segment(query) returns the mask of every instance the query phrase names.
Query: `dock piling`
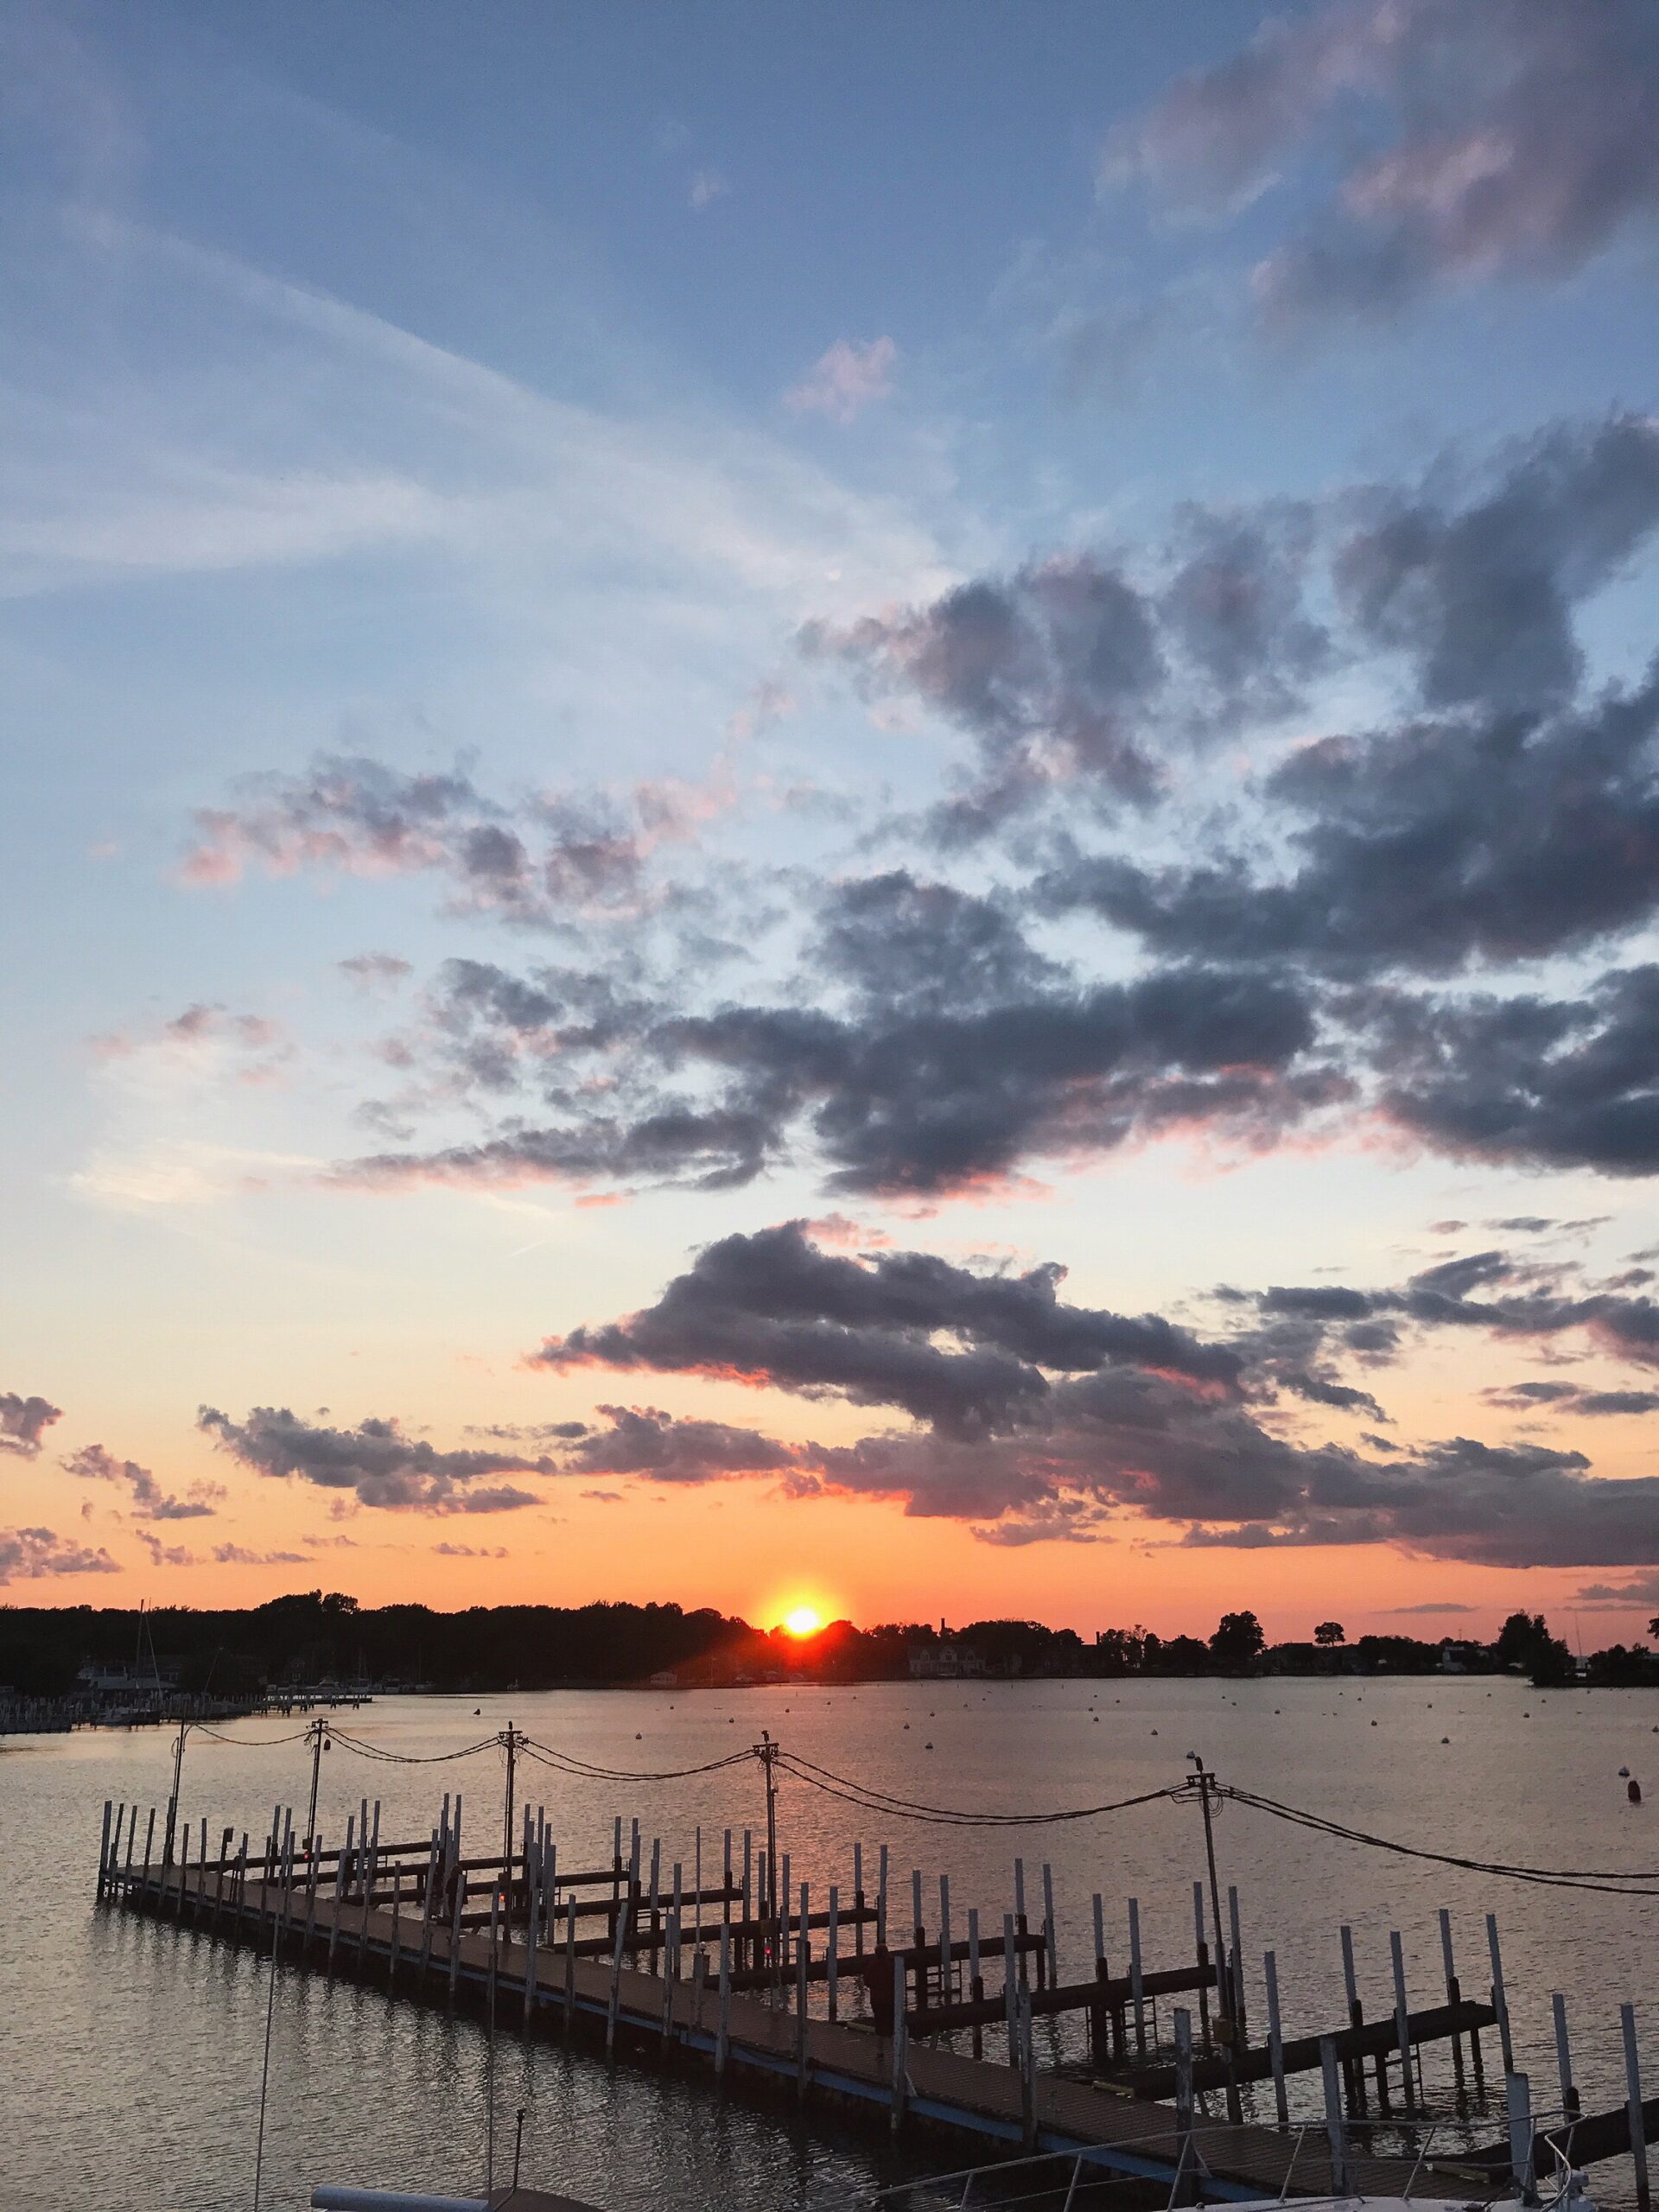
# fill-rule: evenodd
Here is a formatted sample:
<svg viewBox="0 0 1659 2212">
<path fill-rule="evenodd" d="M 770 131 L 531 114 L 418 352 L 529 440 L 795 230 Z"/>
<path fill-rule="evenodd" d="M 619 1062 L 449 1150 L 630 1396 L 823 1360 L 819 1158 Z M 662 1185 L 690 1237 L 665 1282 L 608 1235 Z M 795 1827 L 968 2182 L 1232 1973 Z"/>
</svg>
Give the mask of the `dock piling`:
<svg viewBox="0 0 1659 2212">
<path fill-rule="evenodd" d="M 1620 2014 L 1627 2088 L 1627 2107 L 1630 2149 L 1635 2171 L 1637 2212 L 1652 2212 L 1652 2198 L 1633 2005 L 1627 2002 L 1620 2006 Z"/>
<path fill-rule="evenodd" d="M 1277 2124 L 1281 2130 L 1288 2128 L 1289 2118 L 1284 2059 L 1283 2041 L 1275 1955 L 1271 1949 L 1264 1953 L 1263 1966 L 1268 2020 L 1269 2050 L 1272 2065 Z"/>
<path fill-rule="evenodd" d="M 1496 1916 L 1490 1913 L 1485 1917 L 1492 1977 L 1491 2008 L 1496 2012 L 1503 2069 L 1506 2075 L 1514 2070 L 1514 2054 Z"/>
</svg>

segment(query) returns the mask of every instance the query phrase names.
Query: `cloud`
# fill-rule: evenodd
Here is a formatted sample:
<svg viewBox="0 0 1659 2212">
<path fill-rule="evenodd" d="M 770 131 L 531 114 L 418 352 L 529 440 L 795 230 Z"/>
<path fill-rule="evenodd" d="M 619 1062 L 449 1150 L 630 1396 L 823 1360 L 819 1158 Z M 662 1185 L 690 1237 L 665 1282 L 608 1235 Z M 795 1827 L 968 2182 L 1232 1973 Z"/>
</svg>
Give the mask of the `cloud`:
<svg viewBox="0 0 1659 2212">
<path fill-rule="evenodd" d="M 480 1484 L 481 1478 L 516 1472 L 545 1474 L 556 1471 L 556 1464 L 545 1457 L 475 1450 L 440 1451 L 425 1440 L 408 1437 L 396 1419 L 368 1418 L 350 1430 L 304 1421 L 285 1408 L 256 1408 L 239 1423 L 214 1408 L 202 1407 L 196 1425 L 239 1462 L 262 1474 L 281 1478 L 295 1477 L 324 1488 L 351 1491 L 364 1505 L 444 1514 L 505 1510 L 536 1503 L 536 1494 L 512 1485 Z"/>
<path fill-rule="evenodd" d="M 133 1460 L 118 1459 L 100 1444 L 91 1444 L 62 1459 L 65 1470 L 81 1478 L 127 1485 L 131 1493 L 135 1516 L 147 1521 L 175 1521 L 212 1516 L 226 1495 L 224 1486 L 203 1480 L 193 1484 L 188 1499 L 165 1493 L 151 1471 Z"/>
<path fill-rule="evenodd" d="M 567 1472 L 601 1475 L 638 1475 L 662 1483 L 698 1483 L 727 1476 L 783 1471 L 799 1464 L 799 1452 L 751 1430 L 714 1421 L 674 1417 L 654 1408 L 601 1404 L 596 1409 L 610 1426 L 583 1439 L 566 1459 Z M 585 1491 L 584 1497 L 610 1496 Z"/>
<path fill-rule="evenodd" d="M 189 1567 L 199 1563 L 196 1554 L 185 1547 L 167 1544 L 149 1529 L 138 1529 L 133 1532 L 140 1544 L 145 1548 L 154 1567 Z"/>
<path fill-rule="evenodd" d="M 308 1564 L 308 1554 L 282 1550 L 256 1551 L 232 1541 L 214 1546 L 213 1555 L 216 1564 L 260 1567 L 279 1564 Z"/>
<path fill-rule="evenodd" d="M 412 974 L 411 963 L 399 957 L 384 952 L 367 952 L 341 959 L 336 963 L 341 974 L 366 996 L 394 989 Z"/>
<path fill-rule="evenodd" d="M 652 1306 L 621 1322 L 578 1328 L 544 1343 L 534 1358 L 556 1370 L 590 1365 L 716 1375 L 810 1395 L 840 1395 L 858 1404 L 893 1404 L 950 1436 L 968 1437 L 1001 1427 L 1050 1389 L 1046 1371 L 1089 1370 L 1105 1361 L 1134 1362 L 1179 1377 L 1188 1389 L 1224 1396 L 1236 1392 L 1239 1360 L 1155 1315 L 1129 1317 L 1062 1304 L 1057 1294 L 1065 1271 L 1051 1264 L 1020 1275 L 978 1274 L 922 1253 L 887 1251 L 862 1260 L 821 1250 L 792 1222 L 751 1235 L 732 1235 L 706 1248 Z M 944 1334 L 964 1349 L 943 1350 L 934 1339 Z"/>
<path fill-rule="evenodd" d="M 807 375 L 785 394 L 785 404 L 797 412 L 821 412 L 841 423 L 850 423 L 868 404 L 890 395 L 898 349 L 890 336 L 882 335 L 863 345 L 839 339 L 819 358 Z"/>
<path fill-rule="evenodd" d="M 435 1555 L 442 1557 L 502 1560 L 511 1555 L 506 1546 L 479 1547 L 441 1541 L 431 1548 Z"/>
<path fill-rule="evenodd" d="M 37 1457 L 42 1447 L 45 1429 L 61 1418 L 61 1410 L 42 1396 L 34 1395 L 25 1397 L 13 1391 L 0 1392 L 0 1453 L 30 1459 Z"/>
<path fill-rule="evenodd" d="M 898 871 L 825 891 L 802 972 L 812 979 L 812 1007 L 748 1000 L 687 1011 L 625 993 L 610 977 L 542 969 L 524 978 L 484 963 L 450 963 L 423 1046 L 439 1078 L 487 1097 L 531 1088 L 542 1096 L 485 1139 L 423 1152 L 383 1152 L 340 1166 L 337 1179 L 353 1184 L 620 1179 L 728 1189 L 809 1148 L 819 1154 L 831 1190 L 925 1193 L 984 1190 L 1036 1158 L 1084 1158 L 1169 1131 L 1206 1130 L 1247 1145 L 1262 1142 L 1346 1091 L 1346 1079 L 1319 1062 L 1313 1010 L 1300 992 L 1274 978 L 1189 964 L 1122 982 L 1088 984 L 1034 951 L 996 902 Z"/>
<path fill-rule="evenodd" d="M 45 1528 L 0 1529 L 0 1585 L 53 1576 L 120 1572 L 118 1564 L 102 1546 L 95 1549 L 81 1547 Z"/>
<path fill-rule="evenodd" d="M 1338 0 L 1295 17 L 1270 19 L 1239 55 L 1182 78 L 1145 117 L 1112 138 L 1103 167 L 1108 182 L 1138 174 L 1174 197 L 1224 208 L 1265 191 L 1305 149 L 1335 156 L 1336 188 L 1309 229 L 1256 266 L 1252 289 L 1265 321 L 1282 327 L 1317 318 L 1393 314 L 1431 292 L 1493 280 L 1566 279 L 1659 212 L 1659 30 L 1644 0 L 1604 0 L 1587 9 L 1500 0 L 1471 10 L 1459 0 Z"/>
<path fill-rule="evenodd" d="M 1465 1604 L 1429 1600 L 1413 1605 L 1384 1609 L 1389 1617 L 1464 1615 L 1477 1611 L 1478 1608 Z"/>
<path fill-rule="evenodd" d="M 1631 1606 L 1639 1608 L 1659 1607 L 1659 1571 L 1619 1585 L 1590 1584 L 1574 1592 L 1568 1604 L 1594 1607 L 1621 1608 Z"/>
<path fill-rule="evenodd" d="M 728 194 L 731 189 L 728 181 L 718 171 L 704 167 L 696 170 L 692 176 L 688 189 L 688 202 L 694 211 L 702 213 L 717 200 Z"/>
</svg>

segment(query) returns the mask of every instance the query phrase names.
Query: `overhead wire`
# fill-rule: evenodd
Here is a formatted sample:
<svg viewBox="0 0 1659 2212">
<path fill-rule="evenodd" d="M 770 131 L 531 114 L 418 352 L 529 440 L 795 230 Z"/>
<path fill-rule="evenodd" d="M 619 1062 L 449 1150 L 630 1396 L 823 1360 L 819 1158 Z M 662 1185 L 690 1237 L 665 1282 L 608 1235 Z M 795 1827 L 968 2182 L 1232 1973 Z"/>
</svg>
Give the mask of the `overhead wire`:
<svg viewBox="0 0 1659 2212">
<path fill-rule="evenodd" d="M 1031 1812 L 1001 1813 L 944 1807 L 904 1798 L 834 1772 L 786 1751 L 779 1756 L 778 1765 L 804 1783 L 873 1812 L 935 1824 L 993 1828 L 1062 1824 L 1107 1815 L 1164 1799 L 1178 1798 L 1191 1789 L 1185 1781 L 1115 1801 L 1090 1806 Z"/>
<path fill-rule="evenodd" d="M 1492 1877 L 1597 1893 L 1655 1897 L 1659 1891 L 1634 1885 L 1659 1883 L 1659 1871 L 1540 1868 L 1443 1852 L 1376 1834 L 1231 1784 L 1216 1784 L 1216 1795 L 1304 1829 L 1402 1857 L 1416 1859 Z"/>
</svg>

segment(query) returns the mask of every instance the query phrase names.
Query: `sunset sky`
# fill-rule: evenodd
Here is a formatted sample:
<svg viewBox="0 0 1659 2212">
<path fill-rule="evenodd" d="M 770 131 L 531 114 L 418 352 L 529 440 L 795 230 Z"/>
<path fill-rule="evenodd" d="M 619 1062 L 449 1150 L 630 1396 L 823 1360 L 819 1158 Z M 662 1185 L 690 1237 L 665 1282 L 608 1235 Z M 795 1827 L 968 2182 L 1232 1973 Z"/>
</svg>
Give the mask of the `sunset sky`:
<svg viewBox="0 0 1659 2212">
<path fill-rule="evenodd" d="M 775 1622 L 785 1611 L 1208 1630 L 1223 1607 L 1253 1604 L 1270 1632 L 1484 1633 L 1516 1605 L 1604 1644 L 1659 1611 L 1659 13 L 1648 0 L 1344 0 L 1282 10 L 1019 0 L 87 5 L 0 9 L 0 645 L 6 757 L 0 1583 L 10 1603 L 247 1603 L 319 1583 L 376 1603 L 672 1598 Z"/>
</svg>

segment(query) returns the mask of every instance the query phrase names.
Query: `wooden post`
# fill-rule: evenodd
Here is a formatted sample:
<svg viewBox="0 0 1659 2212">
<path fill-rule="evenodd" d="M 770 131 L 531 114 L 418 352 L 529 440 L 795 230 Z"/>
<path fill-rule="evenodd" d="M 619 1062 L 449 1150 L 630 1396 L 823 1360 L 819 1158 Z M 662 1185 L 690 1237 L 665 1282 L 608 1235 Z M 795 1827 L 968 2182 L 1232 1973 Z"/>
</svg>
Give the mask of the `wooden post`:
<svg viewBox="0 0 1659 2212">
<path fill-rule="evenodd" d="M 1058 1986 L 1058 1949 L 1052 1866 L 1047 1862 L 1043 1862 L 1042 1872 L 1045 1916 L 1044 1933 L 1047 1980 L 1050 1986 Z"/>
<path fill-rule="evenodd" d="M 1410 2019 L 1405 1976 L 1402 1936 L 1397 1930 L 1390 1930 L 1389 1942 L 1394 1987 L 1396 2036 L 1399 2044 L 1402 2095 L 1406 2112 L 1410 2113 L 1415 2103 L 1410 2035 Z"/>
<path fill-rule="evenodd" d="M 855 1953 L 861 1958 L 864 1948 L 864 1921 L 863 1916 L 865 1903 L 861 1841 L 855 1840 L 853 1847 L 853 1887 L 855 1915 Z"/>
<path fill-rule="evenodd" d="M 1552 2006 L 1561 2103 L 1564 2120 L 1569 2126 L 1578 2119 L 1581 2109 L 1580 2097 L 1573 2080 L 1566 2001 L 1562 1992 L 1552 1993 Z M 1569 2139 L 1567 2158 L 1571 2164 L 1571 2146 Z"/>
<path fill-rule="evenodd" d="M 1264 1955 L 1264 1975 L 1268 2018 L 1269 2052 L 1272 2065 L 1277 2124 L 1281 2130 L 1287 2128 L 1289 2120 L 1287 2087 L 1283 2059 L 1282 2025 L 1274 1951 L 1269 1950 Z"/>
<path fill-rule="evenodd" d="M 112 1811 L 112 1801 L 104 1801 L 96 1891 L 96 1901 L 100 1903 L 104 1900 L 109 1861 Z"/>
<path fill-rule="evenodd" d="M 1332 2037 L 1325 2037 L 1319 2041 L 1331 2171 L 1331 2196 L 1340 2198 L 1351 2194 L 1336 2044 Z"/>
<path fill-rule="evenodd" d="M 651 1859 L 647 1911 L 648 1930 L 648 1950 L 651 1972 L 655 1974 L 659 1970 L 661 1945 L 658 1922 L 658 1908 L 661 1863 L 661 1839 L 653 1838 Z M 727 1885 L 730 1889 L 729 1849 Z"/>
<path fill-rule="evenodd" d="M 981 1970 L 979 1916 L 977 1908 L 969 1908 L 967 1917 L 969 1955 L 969 1994 L 971 2001 L 976 2004 L 983 2001 L 983 1982 Z M 976 2020 L 972 2030 L 972 2055 L 976 2061 L 983 2056 L 982 2027 Z"/>
<path fill-rule="evenodd" d="M 1186 2007 L 1176 2007 L 1173 2014 L 1175 2051 L 1176 2101 L 1176 2128 L 1178 2141 L 1178 2172 L 1183 2177 L 1184 2187 L 1178 2192 L 1182 2202 L 1187 2201 L 1192 2184 L 1188 2171 L 1192 2158 L 1194 2122 L 1194 2101 L 1191 2012 Z"/>
<path fill-rule="evenodd" d="M 1634 2012 L 1631 2004 L 1621 2005 L 1620 2014 L 1627 2085 L 1627 2112 L 1638 2212 L 1651 2212 L 1652 2200 Z"/>
<path fill-rule="evenodd" d="M 1032 1992 L 1028 1984 L 1020 1988 L 1018 1994 L 1020 2061 L 1022 2142 L 1027 2151 L 1034 2149 L 1037 2139 L 1037 2121 L 1035 2095 L 1035 2069 L 1033 2031 Z"/>
<path fill-rule="evenodd" d="M 1200 2026 L 1203 2043 L 1206 2052 L 1212 2046 L 1209 1999 L 1210 1955 L 1206 1939 L 1205 1903 L 1202 1881 L 1196 1881 L 1192 1884 L 1195 1936 L 1196 1961 L 1200 1979 L 1198 1991 Z"/>
<path fill-rule="evenodd" d="M 1130 1950 L 1132 1993 L 1136 2050 L 1137 2056 L 1144 2057 L 1147 2047 L 1143 1971 L 1138 1899 L 1131 1897 L 1128 1902 Z"/>
<path fill-rule="evenodd" d="M 838 1950 L 839 1931 L 839 1892 L 836 1885 L 831 1885 L 829 1889 L 826 1966 L 827 2016 L 831 2024 L 838 2020 Z"/>
<path fill-rule="evenodd" d="M 626 1908 L 618 1913 L 612 1948 L 607 2019 L 606 2051 L 607 2061 L 613 2059 L 617 2021 L 620 2007 L 620 1979 L 625 1947 L 627 1940 L 629 1914 Z"/>
<path fill-rule="evenodd" d="M 527 2037 L 531 2031 L 537 1999 L 538 1921 L 540 1913 L 539 1866 L 529 1877 L 528 1905 L 528 1923 L 525 1933 L 525 1955 L 523 1991 L 523 2030 Z"/>
<path fill-rule="evenodd" d="M 1456 1972 L 1449 1910 L 1441 1907 L 1439 1916 L 1446 2003 L 1451 2007 L 1460 2003 L 1460 1990 Z M 1461 2037 L 1454 2032 L 1451 2038 L 1455 2087 L 1460 2098 L 1465 2088 L 1464 2063 Z"/>
<path fill-rule="evenodd" d="M 1237 2043 L 1242 2045 L 1247 2038 L 1247 2016 L 1243 1975 L 1243 1957 L 1238 1891 L 1236 1885 L 1230 1885 L 1228 1891 L 1230 1937 L 1230 1983 L 1231 2013 Z"/>
<path fill-rule="evenodd" d="M 1016 1933 L 1020 1940 L 1016 1951 L 1016 1967 L 1019 1979 L 1022 1981 L 1027 1978 L 1027 1964 L 1024 1942 L 1028 1924 L 1026 1905 L 1024 1866 L 1022 1859 L 1016 1857 L 1014 1862 L 1014 1920 Z"/>
<path fill-rule="evenodd" d="M 900 2132 L 905 2117 L 907 2086 L 907 2025 L 906 1977 L 903 1958 L 895 1953 L 893 1961 L 893 2006 L 890 2130 L 895 2137 Z"/>
<path fill-rule="evenodd" d="M 506 1887 L 511 1872 L 492 1884 L 491 1892 L 487 1963 L 486 1997 L 489 2020 L 493 2032 L 495 2013 L 500 1933 L 505 1913 L 505 1901 L 510 1893 Z"/>
<path fill-rule="evenodd" d="M 177 1873 L 178 1885 L 175 1918 L 179 1925 L 182 1926 L 190 1837 L 190 1823 L 186 1821 L 181 1823 L 180 1850 Z"/>
<path fill-rule="evenodd" d="M 800 1929 L 797 1950 L 797 2084 L 798 2098 L 804 2102 L 808 2087 L 809 1974 L 810 1947 L 808 1928 L 809 1916 L 808 1898 L 809 1885 L 800 1885 Z"/>
<path fill-rule="evenodd" d="M 400 1961 L 401 1941 L 402 1866 L 397 1863 L 392 1868 L 391 1909 L 391 1916 L 389 1945 L 389 1986 L 395 1988 L 397 1967 Z"/>
<path fill-rule="evenodd" d="M 573 1892 L 567 1904 L 563 2017 L 567 2040 L 572 2032 L 575 2005 L 576 1899 Z"/>
<path fill-rule="evenodd" d="M 303 1941 L 305 1954 L 308 1959 L 315 1944 L 316 1905 L 322 1840 L 320 1834 L 315 1834 L 309 1840 L 307 1890 L 307 1914 Z M 215 1905 L 215 1923 L 217 1916 L 217 1900 Z"/>
<path fill-rule="evenodd" d="M 346 1872 L 353 1817 L 348 1815 L 346 1846 L 342 1848 L 336 1859 L 334 1888 L 332 1904 L 326 1963 L 327 1975 L 331 1980 L 334 1974 L 343 1913 Z"/>
<path fill-rule="evenodd" d="M 440 1867 L 442 1862 L 442 1827 L 435 1827 L 431 1832 L 426 1886 L 423 1901 L 421 1948 L 417 1983 L 423 1990 L 429 1974 L 433 1921 L 440 1894 Z"/>
<path fill-rule="evenodd" d="M 1494 1913 L 1485 1916 L 1492 1977 L 1492 2008 L 1496 2013 L 1504 2071 L 1506 2075 L 1514 2070 L 1514 2056 L 1496 1916 Z"/>
<path fill-rule="evenodd" d="M 880 1949 L 887 1948 L 889 1853 L 887 1845 L 884 1843 L 879 1847 L 879 1866 L 876 1933 L 876 1948 Z"/>
<path fill-rule="evenodd" d="M 456 1993 L 461 1960 L 461 1918 L 467 1887 L 466 1872 L 458 1868 L 454 1887 L 450 1935 L 448 1980 L 448 1994 L 452 2004 Z"/>
<path fill-rule="evenodd" d="M 153 1805 L 149 1811 L 146 1829 L 143 1866 L 141 1876 L 141 1888 L 147 1895 L 149 1873 L 151 1857 L 156 1816 L 156 1810 Z"/>
<path fill-rule="evenodd" d="M 665 2058 L 671 2045 L 673 2031 L 673 1998 L 679 1969 L 680 1931 L 679 1868 L 677 1863 L 675 1868 L 675 1897 L 668 1914 L 663 1975 L 663 2005 L 661 2026 L 663 2053 Z"/>
<path fill-rule="evenodd" d="M 941 1873 L 939 1879 L 940 1913 L 939 1931 L 939 1958 L 940 1998 L 942 2004 L 952 2001 L 955 1993 L 952 1937 L 948 1876 Z"/>
<path fill-rule="evenodd" d="M 1529 2077 L 1523 2073 L 1510 2070 L 1505 2077 L 1505 2099 L 1512 2179 L 1517 2197 L 1523 2205 L 1535 2205 L 1538 2200 L 1533 2170 L 1533 2124 Z"/>
<path fill-rule="evenodd" d="M 718 2010 L 715 2059 L 716 2083 L 724 2084 L 729 2053 L 731 1989 L 731 1936 L 729 1924 L 722 1924 L 720 1942 Z"/>
<path fill-rule="evenodd" d="M 1363 2024 L 1363 2010 L 1357 1992 L 1351 1926 L 1344 1924 L 1340 1933 L 1344 1985 L 1350 2027 L 1356 2028 Z M 1357 2058 L 1345 2067 L 1350 2114 L 1354 2117 L 1363 2117 L 1368 2110 L 1363 2058 Z"/>
<path fill-rule="evenodd" d="M 1090 2007 L 1089 2018 L 1091 2053 L 1096 2069 L 1102 2068 L 1109 2057 L 1109 2031 L 1104 2001 Z M 1104 1935 L 1103 1897 L 1096 1891 L 1091 1897 L 1094 1968 L 1096 1980 L 1107 1980 Z"/>
<path fill-rule="evenodd" d="M 1004 2004 L 1010 2068 L 1019 2065 L 1018 1995 L 1018 1969 L 1015 1938 L 1017 1923 L 1015 1915 L 1004 1915 L 1003 1926 L 1004 1982 Z"/>
</svg>

